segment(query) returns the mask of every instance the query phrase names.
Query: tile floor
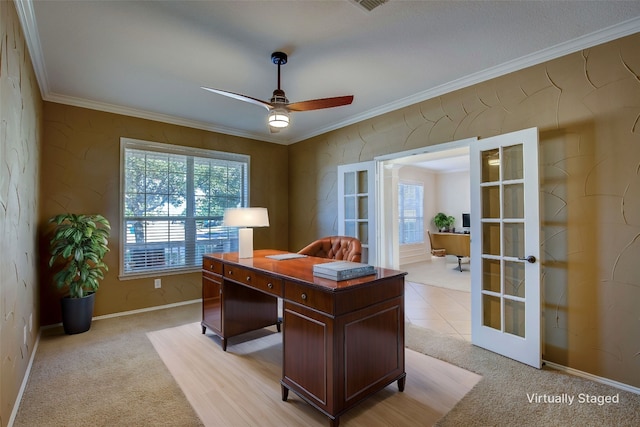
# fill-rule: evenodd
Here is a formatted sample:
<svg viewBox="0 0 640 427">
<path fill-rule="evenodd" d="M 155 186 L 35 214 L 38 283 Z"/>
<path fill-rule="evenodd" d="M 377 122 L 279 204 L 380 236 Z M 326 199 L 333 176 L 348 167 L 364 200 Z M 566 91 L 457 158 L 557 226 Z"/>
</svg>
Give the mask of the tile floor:
<svg viewBox="0 0 640 427">
<path fill-rule="evenodd" d="M 424 327 L 445 334 L 471 341 L 471 300 L 469 292 L 450 289 L 407 281 L 405 285 L 405 315 L 408 321 L 418 326 Z"/>
<path fill-rule="evenodd" d="M 456 269 L 457 265 L 449 263 L 447 259 L 432 257 L 430 261 L 402 266 L 400 270 L 409 272 L 405 279 L 405 315 L 408 321 L 416 325 L 434 330 L 438 332 L 471 341 L 471 314 L 470 275 L 468 263 L 463 269 L 463 273 Z"/>
</svg>

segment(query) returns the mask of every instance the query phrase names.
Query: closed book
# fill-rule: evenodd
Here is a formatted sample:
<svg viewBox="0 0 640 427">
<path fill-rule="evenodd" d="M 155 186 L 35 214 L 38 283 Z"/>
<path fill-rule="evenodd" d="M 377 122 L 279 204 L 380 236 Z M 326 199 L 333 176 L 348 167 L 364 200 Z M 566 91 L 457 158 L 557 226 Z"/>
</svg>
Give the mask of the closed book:
<svg viewBox="0 0 640 427">
<path fill-rule="evenodd" d="M 373 266 L 366 264 L 347 261 L 337 261 L 335 262 L 314 265 L 313 270 L 313 274 L 316 276 L 336 280 L 346 280 L 368 275 L 375 273 L 375 269 Z"/>
</svg>

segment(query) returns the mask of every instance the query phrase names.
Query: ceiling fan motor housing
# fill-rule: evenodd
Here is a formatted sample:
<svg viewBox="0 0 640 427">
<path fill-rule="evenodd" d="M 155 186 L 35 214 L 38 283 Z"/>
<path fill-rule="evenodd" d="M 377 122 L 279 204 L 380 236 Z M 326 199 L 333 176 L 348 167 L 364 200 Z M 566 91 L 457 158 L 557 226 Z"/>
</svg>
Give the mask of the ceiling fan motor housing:
<svg viewBox="0 0 640 427">
<path fill-rule="evenodd" d="M 271 56 L 272 62 L 277 65 L 283 65 L 287 63 L 287 58 L 288 60 L 287 54 L 283 52 L 273 52 Z"/>
<path fill-rule="evenodd" d="M 285 95 L 284 91 L 280 89 L 273 90 L 273 94 L 271 99 L 271 103 L 276 104 L 288 104 L 289 102 Z"/>
</svg>

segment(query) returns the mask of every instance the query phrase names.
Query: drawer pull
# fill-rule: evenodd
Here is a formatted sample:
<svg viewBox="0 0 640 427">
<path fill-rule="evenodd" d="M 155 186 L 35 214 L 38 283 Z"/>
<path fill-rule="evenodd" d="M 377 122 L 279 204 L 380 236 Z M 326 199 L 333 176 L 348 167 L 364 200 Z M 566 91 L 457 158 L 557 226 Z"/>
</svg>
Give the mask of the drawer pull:
<svg viewBox="0 0 640 427">
<path fill-rule="evenodd" d="M 247 282 L 250 282 L 251 281 L 251 277 L 249 276 L 247 276 L 246 279 Z"/>
<path fill-rule="evenodd" d="M 233 270 L 230 270 L 228 271 L 230 276 L 231 275 L 233 274 Z"/>
<path fill-rule="evenodd" d="M 270 281 L 267 285 L 267 286 L 269 289 L 273 289 L 273 285 Z"/>
<path fill-rule="evenodd" d="M 307 299 L 307 297 L 306 293 L 302 293 L 301 295 L 301 299 L 304 301 L 308 300 Z"/>
</svg>

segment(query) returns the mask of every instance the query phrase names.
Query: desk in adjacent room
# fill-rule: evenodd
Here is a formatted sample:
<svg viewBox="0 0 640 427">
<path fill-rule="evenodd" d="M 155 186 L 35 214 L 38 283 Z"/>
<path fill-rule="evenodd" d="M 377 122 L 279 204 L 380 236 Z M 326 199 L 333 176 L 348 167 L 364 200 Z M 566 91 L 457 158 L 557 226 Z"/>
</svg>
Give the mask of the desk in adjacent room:
<svg viewBox="0 0 640 427">
<path fill-rule="evenodd" d="M 397 380 L 399 389 L 403 391 L 405 382 L 404 323 L 404 272 L 380 268 L 372 275 L 345 281 L 334 281 L 313 276 L 313 265 L 334 260 L 311 257 L 277 260 L 266 257 L 287 252 L 271 250 L 254 251 L 254 257 L 239 259 L 236 253 L 220 253 L 205 255 L 203 259 L 203 333 L 209 328 L 222 339 L 222 347 L 226 350 L 228 339 L 243 333 L 275 324 L 280 327 L 277 310 L 277 298 L 283 298 L 283 349 L 282 400 L 287 401 L 289 389 L 329 417 L 332 426 L 338 427 L 340 415 L 374 393 Z"/>
<path fill-rule="evenodd" d="M 462 257 L 470 257 L 470 234 L 458 233 L 444 233 L 439 232 L 435 233 L 430 233 L 430 237 L 432 249 L 445 249 L 447 255 L 453 255 L 458 257 L 459 268 L 462 272 L 461 261 Z"/>
</svg>

